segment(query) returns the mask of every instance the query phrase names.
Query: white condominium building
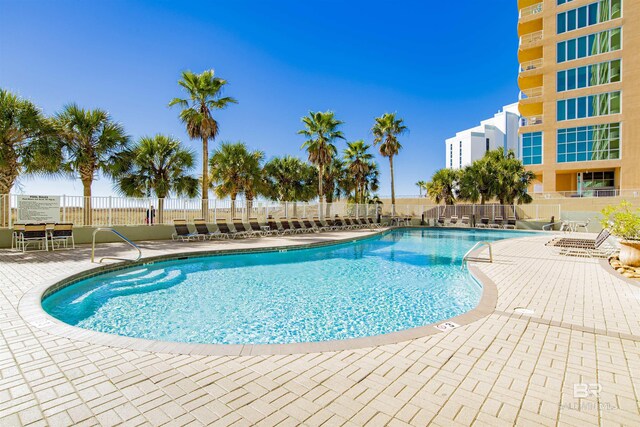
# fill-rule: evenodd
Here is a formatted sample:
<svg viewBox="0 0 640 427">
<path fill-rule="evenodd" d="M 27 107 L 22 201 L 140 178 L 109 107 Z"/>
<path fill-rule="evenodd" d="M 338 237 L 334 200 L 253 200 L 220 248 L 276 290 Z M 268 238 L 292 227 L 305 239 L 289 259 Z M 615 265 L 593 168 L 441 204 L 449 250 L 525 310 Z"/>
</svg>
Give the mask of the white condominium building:
<svg viewBox="0 0 640 427">
<path fill-rule="evenodd" d="M 480 125 L 457 133 L 456 136 L 446 140 L 446 168 L 453 169 L 460 169 L 483 157 L 487 151 L 502 147 L 506 150 L 512 149 L 519 156 L 519 146 L 518 133 L 520 121 L 520 115 L 518 111 L 518 102 L 503 107 L 501 111 L 495 114 L 492 118 L 482 121 Z"/>
</svg>

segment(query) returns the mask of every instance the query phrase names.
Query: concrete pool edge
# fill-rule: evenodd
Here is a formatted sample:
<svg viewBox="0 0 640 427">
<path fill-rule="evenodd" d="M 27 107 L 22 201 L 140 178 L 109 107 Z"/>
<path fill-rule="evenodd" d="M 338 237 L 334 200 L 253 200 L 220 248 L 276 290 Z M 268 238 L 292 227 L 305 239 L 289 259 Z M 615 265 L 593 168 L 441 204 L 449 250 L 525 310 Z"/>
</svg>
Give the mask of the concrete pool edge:
<svg viewBox="0 0 640 427">
<path fill-rule="evenodd" d="M 436 328 L 440 323 L 453 322 L 460 326 L 464 326 L 489 315 L 495 310 L 497 299 L 497 285 L 470 262 L 467 268 L 471 276 L 482 285 L 482 296 L 477 306 L 469 311 L 454 317 L 423 326 L 375 336 L 329 341 L 285 344 L 193 344 L 152 340 L 128 337 L 98 332 L 73 326 L 56 319 L 44 311 L 41 304 L 43 299 L 49 294 L 83 279 L 110 271 L 178 258 L 190 257 L 217 256 L 242 253 L 271 252 L 284 249 L 295 250 L 348 243 L 376 237 L 393 229 L 375 230 L 367 235 L 298 245 L 259 247 L 250 249 L 222 250 L 208 250 L 192 252 L 179 252 L 145 258 L 136 263 L 117 263 L 90 269 L 62 278 L 55 278 L 49 282 L 31 289 L 23 295 L 19 303 L 18 314 L 29 324 L 44 332 L 61 337 L 93 344 L 138 351 L 175 354 L 232 356 L 279 355 L 324 352 L 359 349 L 401 342 L 445 332 Z M 471 255 L 478 255 L 484 248 L 478 248 Z"/>
</svg>

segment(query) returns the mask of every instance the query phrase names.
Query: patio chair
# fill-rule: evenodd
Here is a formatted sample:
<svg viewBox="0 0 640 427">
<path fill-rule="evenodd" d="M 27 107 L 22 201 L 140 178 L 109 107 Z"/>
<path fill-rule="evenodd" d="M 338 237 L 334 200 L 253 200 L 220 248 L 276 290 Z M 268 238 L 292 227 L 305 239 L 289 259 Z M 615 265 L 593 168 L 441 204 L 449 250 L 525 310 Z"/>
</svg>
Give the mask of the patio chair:
<svg viewBox="0 0 640 427">
<path fill-rule="evenodd" d="M 204 239 L 217 239 L 228 238 L 228 235 L 226 235 L 217 230 L 213 232 L 210 231 L 204 219 L 194 219 L 194 225 L 196 229 L 196 234 Z"/>
<path fill-rule="evenodd" d="M 329 230 L 333 231 L 337 231 L 341 229 L 341 226 L 337 224 L 335 220 L 328 218 L 330 219 L 326 219 L 325 221 Z"/>
<path fill-rule="evenodd" d="M 243 237 L 245 236 L 239 234 L 235 231 L 231 230 L 225 219 L 221 219 L 216 221 L 216 225 L 218 229 L 223 235 L 228 236 L 225 238 L 232 238 L 234 239 L 238 237 Z"/>
<path fill-rule="evenodd" d="M 18 249 L 17 244 L 18 238 L 22 232 L 24 232 L 25 228 L 25 224 L 13 224 L 12 236 L 11 245 L 11 249 Z"/>
<path fill-rule="evenodd" d="M 480 223 L 476 224 L 476 228 L 488 228 L 489 226 L 489 218 L 487 217 L 482 217 L 480 221 Z"/>
<path fill-rule="evenodd" d="M 557 251 L 559 255 L 578 256 L 583 256 L 607 258 L 615 252 L 615 248 L 611 245 L 606 244 L 607 240 L 611 237 L 609 230 L 604 229 L 593 239 L 571 238 L 554 238 L 545 245 Z"/>
<path fill-rule="evenodd" d="M 501 216 L 495 216 L 492 223 L 488 226 L 491 228 L 503 228 L 503 226 L 504 218 Z"/>
<path fill-rule="evenodd" d="M 319 228 L 307 218 L 302 218 L 302 220 L 304 227 L 312 232 L 316 233 L 320 232 L 320 228 Z"/>
<path fill-rule="evenodd" d="M 267 219 L 267 224 L 269 228 L 270 233 L 275 235 L 279 235 L 283 234 L 283 228 L 279 227 L 275 219 L 271 217 Z"/>
<path fill-rule="evenodd" d="M 314 232 L 311 230 L 309 230 L 304 227 L 298 218 L 291 218 L 291 223 L 294 230 L 298 233 L 303 233 Z"/>
<path fill-rule="evenodd" d="M 437 220 L 437 225 L 441 226 L 445 226 L 445 221 L 447 219 L 443 216 L 439 216 Z"/>
<path fill-rule="evenodd" d="M 470 226 L 471 224 L 469 216 L 465 216 L 467 215 L 461 217 L 461 224 L 465 225 Z"/>
<path fill-rule="evenodd" d="M 37 244 L 40 250 L 48 251 L 48 234 L 46 230 L 46 224 L 42 223 L 38 224 L 26 224 L 24 230 L 18 235 L 17 242 L 17 249 L 21 248 L 24 253 L 30 244 Z"/>
<path fill-rule="evenodd" d="M 182 219 L 175 219 L 174 222 L 174 227 L 175 231 L 172 235 L 172 240 L 176 240 L 187 241 L 200 239 L 202 237 L 198 233 L 194 233 L 189 230 L 186 220 Z"/>
<path fill-rule="evenodd" d="M 371 228 L 381 228 L 382 226 L 382 224 L 375 222 L 372 217 L 367 217 L 366 219 L 367 223 L 370 227 Z"/>
<path fill-rule="evenodd" d="M 317 217 L 313 217 L 313 223 L 318 230 L 321 231 L 330 231 L 333 229 L 332 226 L 327 223 L 327 225 L 323 224 L 321 220 Z"/>
<path fill-rule="evenodd" d="M 337 216 L 334 219 L 334 223 L 337 228 L 338 226 L 340 230 L 346 230 L 351 229 L 351 227 L 346 221 L 344 218 L 341 218 Z"/>
<path fill-rule="evenodd" d="M 298 234 L 299 232 L 300 231 L 292 227 L 288 220 L 284 219 L 280 219 L 281 226 L 280 231 L 281 235 L 292 234 Z"/>
<path fill-rule="evenodd" d="M 58 250 L 62 245 L 66 250 L 68 247 L 68 243 L 71 242 L 71 248 L 75 250 L 75 241 L 73 233 L 73 223 L 55 223 L 53 229 L 49 232 L 49 236 L 51 243 L 52 250 L 55 250 L 57 244 Z"/>
<path fill-rule="evenodd" d="M 276 231 L 278 230 L 271 231 L 273 230 L 268 230 L 264 227 L 260 225 L 257 218 L 249 218 L 249 225 L 251 230 L 255 235 L 260 236 L 264 236 L 271 235 L 278 232 Z"/>
<path fill-rule="evenodd" d="M 579 228 L 583 228 L 584 230 L 584 232 L 588 232 L 588 225 L 590 224 L 591 218 L 589 218 L 585 221 L 576 221 L 573 225 L 573 229 L 574 231 L 578 231 Z"/>
<path fill-rule="evenodd" d="M 510 216 L 507 218 L 507 222 L 504 226 L 505 229 L 516 229 L 517 222 L 517 218 L 514 216 Z"/>
<path fill-rule="evenodd" d="M 458 216 L 454 215 L 455 216 L 451 216 L 449 223 L 453 225 L 456 225 L 459 219 Z"/>
<path fill-rule="evenodd" d="M 246 228 L 241 218 L 235 218 L 231 221 L 233 221 L 233 225 L 235 230 L 235 235 L 238 237 L 254 237 L 257 235 L 251 230 Z"/>
</svg>

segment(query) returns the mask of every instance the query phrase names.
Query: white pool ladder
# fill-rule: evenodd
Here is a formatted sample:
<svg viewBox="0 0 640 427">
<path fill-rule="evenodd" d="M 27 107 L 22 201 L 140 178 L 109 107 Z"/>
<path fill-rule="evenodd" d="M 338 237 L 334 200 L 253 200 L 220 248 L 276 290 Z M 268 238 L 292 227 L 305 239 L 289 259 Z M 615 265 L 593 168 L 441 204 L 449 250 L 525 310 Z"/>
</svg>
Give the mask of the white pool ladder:
<svg viewBox="0 0 640 427">
<path fill-rule="evenodd" d="M 462 262 L 461 268 L 464 268 L 465 264 L 468 260 L 479 262 L 484 262 L 493 263 L 493 256 L 491 243 L 487 241 L 480 241 L 475 243 L 473 247 L 469 249 L 463 257 Z M 477 248 L 483 245 L 488 246 L 489 250 L 489 258 L 470 258 L 469 255 Z"/>
<path fill-rule="evenodd" d="M 92 240 L 91 262 L 94 262 L 95 249 L 96 239 L 96 235 L 98 232 L 105 231 L 111 232 L 115 234 L 128 244 L 138 251 L 138 255 L 135 259 L 131 259 L 114 257 L 104 257 L 99 260 L 99 263 L 106 259 L 125 261 L 139 261 L 142 255 L 140 248 L 134 243 L 116 230 L 112 228 L 101 228 L 94 229 Z"/>
</svg>

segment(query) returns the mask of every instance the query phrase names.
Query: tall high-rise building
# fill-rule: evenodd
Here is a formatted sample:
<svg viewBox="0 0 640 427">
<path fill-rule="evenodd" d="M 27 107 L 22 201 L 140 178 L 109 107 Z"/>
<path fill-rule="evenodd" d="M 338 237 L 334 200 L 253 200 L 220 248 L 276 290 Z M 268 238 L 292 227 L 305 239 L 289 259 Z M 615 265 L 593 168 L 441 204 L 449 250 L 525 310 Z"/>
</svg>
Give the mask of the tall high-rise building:
<svg viewBox="0 0 640 427">
<path fill-rule="evenodd" d="M 520 116 L 518 112 L 518 103 L 513 103 L 504 107 L 491 118 L 481 121 L 479 126 L 458 132 L 454 137 L 446 139 L 446 162 L 445 167 L 451 169 L 460 169 L 483 157 L 487 151 L 502 147 L 505 152 L 512 150 L 517 153 L 518 149 L 518 132 Z"/>
<path fill-rule="evenodd" d="M 520 156 L 527 167 L 537 175 L 531 190 L 535 192 L 564 192 L 568 195 L 614 195 L 620 190 L 640 189 L 640 0 L 518 0 L 519 15 L 518 30 L 520 41 L 518 55 L 520 66 L 518 81 L 521 92 L 519 110 L 523 118 L 519 132 Z"/>
</svg>

